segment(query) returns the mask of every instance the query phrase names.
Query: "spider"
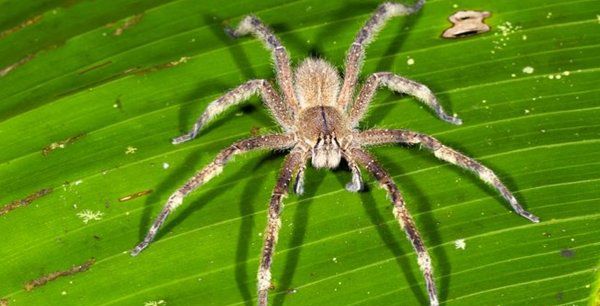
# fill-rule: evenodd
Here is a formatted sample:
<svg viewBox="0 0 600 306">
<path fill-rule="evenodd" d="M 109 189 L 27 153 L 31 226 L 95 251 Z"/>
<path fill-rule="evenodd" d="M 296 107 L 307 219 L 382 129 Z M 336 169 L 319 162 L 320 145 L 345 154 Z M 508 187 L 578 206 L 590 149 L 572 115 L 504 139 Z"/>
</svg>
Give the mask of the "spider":
<svg viewBox="0 0 600 306">
<path fill-rule="evenodd" d="M 192 140 L 207 123 L 228 108 L 241 102 L 258 93 L 284 132 L 254 137 L 238 141 L 221 151 L 212 162 L 199 171 L 171 196 L 144 238 L 130 254 L 135 256 L 148 246 L 165 220 L 172 211 L 181 205 L 185 196 L 222 172 L 223 167 L 233 156 L 258 149 L 289 150 L 271 196 L 268 211 L 268 219 L 257 277 L 258 305 L 266 306 L 271 285 L 271 266 L 281 224 L 282 202 L 293 182 L 293 190 L 298 194 L 303 194 L 305 165 L 309 159 L 315 168 L 336 168 L 344 158 L 351 170 L 351 180 L 346 186 L 347 191 L 358 192 L 364 187 L 359 166 L 367 170 L 387 192 L 393 204 L 393 213 L 415 250 L 425 283 L 431 305 L 439 305 L 430 256 L 408 211 L 401 193 L 389 174 L 364 147 L 396 143 L 412 145 L 418 144 L 432 151 L 437 158 L 475 172 L 480 179 L 492 185 L 510 204 L 515 212 L 533 222 L 539 222 L 538 218 L 524 209 L 493 171 L 471 158 L 441 143 L 431 136 L 408 130 L 372 129 L 362 131 L 357 128 L 377 89 L 384 86 L 394 91 L 414 96 L 434 111 L 438 118 L 455 125 L 463 124 L 460 119 L 445 112 L 430 89 L 424 85 L 389 72 L 377 72 L 367 77 L 359 91 L 355 93 L 366 47 L 390 18 L 415 13 L 422 7 L 425 1 L 420 0 L 411 6 L 388 2 L 380 5 L 356 36 L 347 53 L 343 80 L 331 64 L 321 59 L 307 58 L 293 71 L 287 51 L 270 29 L 255 16 L 246 16 L 235 29 L 227 29 L 228 33 L 235 37 L 252 34 L 262 41 L 273 57 L 279 91 L 267 80 L 251 80 L 230 91 L 209 104 L 190 132 L 173 139 L 172 143 L 177 144 Z"/>
</svg>

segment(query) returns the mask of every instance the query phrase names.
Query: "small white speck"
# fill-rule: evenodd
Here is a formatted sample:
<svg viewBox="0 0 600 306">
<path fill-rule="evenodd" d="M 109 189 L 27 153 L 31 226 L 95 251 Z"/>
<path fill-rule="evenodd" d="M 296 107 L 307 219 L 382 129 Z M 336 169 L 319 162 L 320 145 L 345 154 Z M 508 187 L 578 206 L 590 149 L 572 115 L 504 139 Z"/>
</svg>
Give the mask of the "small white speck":
<svg viewBox="0 0 600 306">
<path fill-rule="evenodd" d="M 548 12 L 548 14 L 546 16 L 547 20 L 548 19 L 552 17 L 552 12 Z"/>
<path fill-rule="evenodd" d="M 527 35 L 522 35 L 522 40 L 527 40 Z"/>
<path fill-rule="evenodd" d="M 337 258 L 335 257 L 333 257 L 332 260 L 334 263 L 338 263 Z"/>
<path fill-rule="evenodd" d="M 547 77 L 550 79 L 554 79 L 554 74 L 553 76 L 552 74 Z"/>
<path fill-rule="evenodd" d="M 156 301 L 148 301 L 144 303 L 144 306 L 153 306 L 166 305 L 166 302 L 163 300 L 160 300 Z"/>
<path fill-rule="evenodd" d="M 570 75 L 570 71 L 564 71 L 563 74 L 565 76 L 569 76 Z"/>
<path fill-rule="evenodd" d="M 118 104 L 114 103 L 116 104 L 113 104 L 113 108 L 118 108 Z"/>
<path fill-rule="evenodd" d="M 573 238 L 569 239 L 573 242 L 576 240 Z"/>
<path fill-rule="evenodd" d="M 525 114 L 529 114 L 530 112 L 530 110 L 529 109 L 525 109 L 524 112 Z"/>
<path fill-rule="evenodd" d="M 136 152 L 138 149 L 134 147 L 130 146 L 129 145 L 126 149 L 125 154 L 132 154 L 136 153 Z"/>
<path fill-rule="evenodd" d="M 466 248 L 466 244 L 465 239 L 458 239 L 456 240 L 455 240 L 454 244 L 456 249 L 460 249 L 464 250 Z"/>
<path fill-rule="evenodd" d="M 86 224 L 90 221 L 98 221 L 102 219 L 103 213 L 99 211 L 94 212 L 94 211 L 89 210 L 85 210 L 81 212 L 76 215 Z"/>
<path fill-rule="evenodd" d="M 415 62 L 413 58 L 408 58 L 407 61 L 407 65 L 413 65 Z"/>
<path fill-rule="evenodd" d="M 534 72 L 534 68 L 530 66 L 526 66 L 528 67 L 524 67 L 522 71 L 523 73 L 530 74 Z"/>
<path fill-rule="evenodd" d="M 82 180 L 78 180 L 74 182 L 74 186 L 75 184 L 76 186 L 81 184 L 82 182 Z"/>
<path fill-rule="evenodd" d="M 554 77 L 557 79 L 561 79 L 563 77 L 559 74 L 558 74 Z"/>
<path fill-rule="evenodd" d="M 516 74 L 512 73 L 514 74 L 511 74 L 511 77 L 514 77 L 512 78 L 516 77 Z"/>
<path fill-rule="evenodd" d="M 458 4 L 453 4 L 452 8 L 453 7 L 454 8 L 458 8 Z"/>
<path fill-rule="evenodd" d="M 547 130 L 543 129 L 542 128 L 541 133 L 546 133 L 546 131 Z"/>
<path fill-rule="evenodd" d="M 165 161 L 162 166 L 165 170 L 169 168 L 171 166 L 167 163 Z"/>
</svg>

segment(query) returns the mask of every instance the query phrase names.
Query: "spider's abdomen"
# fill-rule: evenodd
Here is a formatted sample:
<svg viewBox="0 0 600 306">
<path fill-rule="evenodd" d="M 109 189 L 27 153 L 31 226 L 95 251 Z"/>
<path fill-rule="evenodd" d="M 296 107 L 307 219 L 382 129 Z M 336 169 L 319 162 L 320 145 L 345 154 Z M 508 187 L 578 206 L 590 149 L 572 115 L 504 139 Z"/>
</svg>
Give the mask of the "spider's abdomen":
<svg viewBox="0 0 600 306">
<path fill-rule="evenodd" d="M 307 108 L 313 106 L 335 106 L 340 86 L 340 78 L 335 68 L 325 60 L 309 58 L 302 62 L 296 70 L 294 75 L 296 95 L 302 108 Z"/>
</svg>

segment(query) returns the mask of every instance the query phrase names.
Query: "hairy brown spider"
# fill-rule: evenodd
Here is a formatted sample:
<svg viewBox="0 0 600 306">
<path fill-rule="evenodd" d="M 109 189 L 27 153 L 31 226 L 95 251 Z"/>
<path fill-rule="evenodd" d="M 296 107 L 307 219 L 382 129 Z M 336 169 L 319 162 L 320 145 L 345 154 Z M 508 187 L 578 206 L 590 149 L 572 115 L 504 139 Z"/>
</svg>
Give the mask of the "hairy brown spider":
<svg viewBox="0 0 600 306">
<path fill-rule="evenodd" d="M 490 169 L 457 151 L 442 144 L 431 136 L 407 130 L 372 129 L 364 131 L 358 130 L 358 126 L 377 88 L 383 85 L 394 91 L 414 96 L 433 110 L 439 118 L 452 124 L 461 125 L 461 120 L 446 113 L 433 94 L 426 86 L 388 72 L 377 72 L 367 78 L 359 92 L 355 95 L 358 75 L 364 58 L 365 48 L 387 21 L 392 17 L 411 14 L 419 10 L 425 1 L 419 0 L 412 7 L 396 3 L 382 3 L 359 32 L 347 53 L 343 84 L 339 74 L 333 66 L 324 60 L 311 58 L 306 59 L 293 71 L 286 51 L 274 34 L 255 16 L 246 16 L 235 30 L 228 31 L 235 37 L 251 34 L 259 38 L 272 53 L 275 64 L 279 92 L 267 80 L 251 80 L 227 93 L 211 103 L 199 118 L 190 132 L 174 139 L 172 143 L 177 144 L 194 139 L 200 129 L 224 110 L 245 100 L 252 95 L 259 93 L 275 119 L 283 129 L 282 133 L 254 137 L 239 141 L 221 151 L 213 161 L 196 174 L 171 196 L 144 239 L 131 253 L 134 257 L 148 246 L 169 214 L 182 203 L 185 196 L 220 173 L 227 162 L 235 155 L 258 149 L 291 150 L 286 157 L 270 200 L 267 225 L 258 273 L 258 305 L 267 306 L 268 291 L 271 286 L 271 274 L 270 269 L 281 223 L 282 201 L 286 195 L 291 181 L 295 178 L 294 191 L 299 194 L 303 193 L 304 172 L 308 158 L 316 168 L 337 168 L 342 158 L 346 160 L 352 172 L 352 179 L 345 188 L 353 193 L 362 189 L 362 181 L 359 165 L 367 169 L 388 193 L 394 206 L 393 214 L 408 237 L 417 255 L 419 266 L 424 276 L 431 305 L 439 305 L 432 269 L 431 259 L 410 215 L 400 192 L 388 173 L 363 147 L 392 143 L 418 144 L 429 149 L 440 159 L 473 171 L 484 181 L 496 188 L 518 214 L 534 222 L 539 222 L 538 218 L 524 209 L 506 187 Z"/>
</svg>

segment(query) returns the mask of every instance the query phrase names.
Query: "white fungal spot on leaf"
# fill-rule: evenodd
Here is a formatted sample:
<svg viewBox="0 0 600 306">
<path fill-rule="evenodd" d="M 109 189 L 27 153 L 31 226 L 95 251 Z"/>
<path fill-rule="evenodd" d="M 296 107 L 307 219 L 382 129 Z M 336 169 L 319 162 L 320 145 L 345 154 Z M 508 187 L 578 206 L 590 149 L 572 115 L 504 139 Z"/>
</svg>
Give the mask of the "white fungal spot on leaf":
<svg viewBox="0 0 600 306">
<path fill-rule="evenodd" d="M 138 149 L 132 146 L 128 146 L 126 149 L 125 154 L 132 154 L 136 153 L 136 152 Z"/>
<path fill-rule="evenodd" d="M 459 249 L 464 250 L 466 248 L 466 244 L 465 239 L 456 239 L 454 243 L 456 249 Z"/>
<path fill-rule="evenodd" d="M 90 221 L 98 221 L 102 219 L 103 213 L 99 211 L 84 210 L 76 215 L 86 224 Z"/>
</svg>

